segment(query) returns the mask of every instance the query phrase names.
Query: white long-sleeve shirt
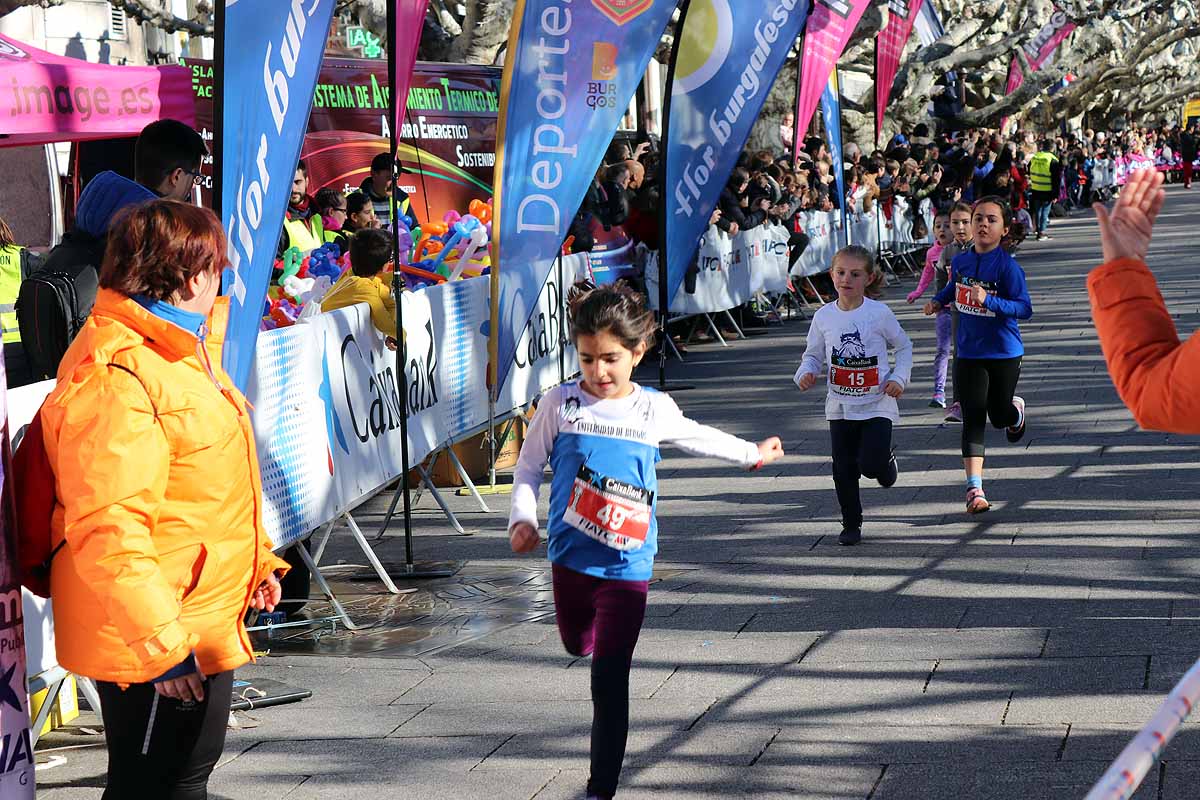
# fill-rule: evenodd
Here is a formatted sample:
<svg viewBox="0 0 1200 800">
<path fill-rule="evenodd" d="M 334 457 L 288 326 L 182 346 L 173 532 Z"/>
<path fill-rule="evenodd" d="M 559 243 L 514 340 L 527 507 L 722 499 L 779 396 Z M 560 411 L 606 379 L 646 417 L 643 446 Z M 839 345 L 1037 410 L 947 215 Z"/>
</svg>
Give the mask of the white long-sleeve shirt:
<svg viewBox="0 0 1200 800">
<path fill-rule="evenodd" d="M 842 311 L 835 302 L 828 303 L 816 312 L 811 323 L 805 352 L 794 378 L 797 385 L 805 374 L 826 375 L 828 382 L 826 408 L 826 420 L 860 420 L 883 417 L 899 422 L 899 411 L 896 399 L 882 393 L 889 380 L 906 387 L 910 379 L 912 364 L 912 343 L 887 304 L 864 297 L 862 305 L 852 311 Z M 889 349 L 895 350 L 894 367 L 889 364 Z"/>
<path fill-rule="evenodd" d="M 626 580 L 649 580 L 657 547 L 657 525 L 654 512 L 657 498 L 656 471 L 660 444 L 668 441 L 695 455 L 720 458 L 749 468 L 761 461 L 757 445 L 685 417 L 669 395 L 635 384 L 631 395 L 617 399 L 597 399 L 574 382 L 550 389 L 539 404 L 521 450 L 514 476 L 509 527 L 522 522 L 538 527 L 537 498 L 547 460 L 553 468 L 548 526 L 548 554 L 551 561 L 573 570 L 598 577 Z"/>
</svg>

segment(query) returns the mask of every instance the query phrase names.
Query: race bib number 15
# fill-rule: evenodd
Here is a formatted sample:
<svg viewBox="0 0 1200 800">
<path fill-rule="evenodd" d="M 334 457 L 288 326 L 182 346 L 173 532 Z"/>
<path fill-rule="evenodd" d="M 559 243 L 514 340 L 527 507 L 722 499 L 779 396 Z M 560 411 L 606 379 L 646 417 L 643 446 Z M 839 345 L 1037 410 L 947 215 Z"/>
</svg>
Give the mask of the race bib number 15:
<svg viewBox="0 0 1200 800">
<path fill-rule="evenodd" d="M 653 493 L 643 488 L 598 474 L 584 465 L 575 479 L 570 500 L 563 516 L 565 522 L 591 538 L 619 551 L 635 551 L 643 546 L 649 531 L 653 501 Z"/>
<path fill-rule="evenodd" d="M 880 385 L 878 361 L 875 357 L 856 358 L 834 357 L 831 360 L 829 380 L 832 391 L 838 394 L 848 396 L 860 396 L 872 393 Z"/>
<path fill-rule="evenodd" d="M 958 282 L 956 285 L 955 306 L 960 313 L 976 316 L 988 317 L 995 316 L 994 312 L 974 300 L 972 296 L 972 290 L 975 285 L 982 285 L 989 294 L 995 294 L 994 284 L 985 283 L 967 279 L 967 282 Z"/>
</svg>

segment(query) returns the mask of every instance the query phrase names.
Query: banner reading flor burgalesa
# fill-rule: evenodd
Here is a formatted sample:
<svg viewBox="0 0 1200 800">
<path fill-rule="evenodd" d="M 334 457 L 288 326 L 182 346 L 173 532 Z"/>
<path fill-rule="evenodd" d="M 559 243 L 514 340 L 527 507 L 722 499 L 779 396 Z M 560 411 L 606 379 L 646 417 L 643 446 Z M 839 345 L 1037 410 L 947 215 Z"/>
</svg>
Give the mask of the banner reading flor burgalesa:
<svg viewBox="0 0 1200 800">
<path fill-rule="evenodd" d="M 224 93 L 221 117 L 216 123 L 224 134 L 221 173 L 221 209 L 229 242 L 228 254 L 231 270 L 224 289 L 231 299 L 223 366 L 244 392 L 253 363 L 254 348 L 295 168 L 306 129 L 316 81 L 336 0 L 224 0 L 224 28 L 216 33 L 224 39 Z"/>
<path fill-rule="evenodd" d="M 497 267 L 493 272 L 492 352 L 497 385 L 502 385 L 514 359 L 515 348 L 570 225 L 677 3 L 671 0 L 520 0 L 514 12 L 501 95 L 495 202 Z"/>
<path fill-rule="evenodd" d="M 674 298 L 697 251 L 698 244 L 776 76 L 805 23 L 809 0 L 693 0 L 683 23 L 678 60 L 675 67 L 666 145 L 667 281 L 668 298 Z"/>
</svg>

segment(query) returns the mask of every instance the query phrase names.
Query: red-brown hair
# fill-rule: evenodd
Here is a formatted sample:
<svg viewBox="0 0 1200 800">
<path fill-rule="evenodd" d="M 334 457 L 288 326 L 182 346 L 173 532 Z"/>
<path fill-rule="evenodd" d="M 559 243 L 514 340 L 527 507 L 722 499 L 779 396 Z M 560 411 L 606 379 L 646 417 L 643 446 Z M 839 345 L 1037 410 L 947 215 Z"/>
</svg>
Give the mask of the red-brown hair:
<svg viewBox="0 0 1200 800">
<path fill-rule="evenodd" d="M 169 301 L 180 293 L 192 277 L 207 272 L 219 272 L 226 264 L 226 239 L 219 221 L 211 210 L 172 200 L 155 200 L 132 208 L 122 214 L 110 229 L 108 243 L 99 277 L 100 286 L 129 296 L 143 295 L 151 299 Z"/>
</svg>

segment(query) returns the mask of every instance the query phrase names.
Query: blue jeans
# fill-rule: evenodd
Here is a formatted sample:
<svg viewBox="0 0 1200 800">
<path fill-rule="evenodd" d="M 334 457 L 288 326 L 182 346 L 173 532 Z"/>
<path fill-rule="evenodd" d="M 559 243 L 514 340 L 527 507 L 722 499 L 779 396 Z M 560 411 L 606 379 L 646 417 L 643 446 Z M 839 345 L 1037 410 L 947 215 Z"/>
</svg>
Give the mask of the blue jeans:
<svg viewBox="0 0 1200 800">
<path fill-rule="evenodd" d="M 1033 191 L 1032 194 L 1032 203 L 1034 211 L 1037 232 L 1039 235 L 1044 233 L 1049 226 L 1051 209 L 1054 197 L 1052 192 Z"/>
</svg>

